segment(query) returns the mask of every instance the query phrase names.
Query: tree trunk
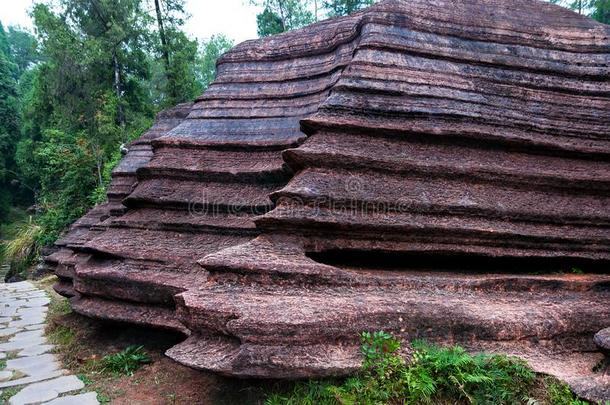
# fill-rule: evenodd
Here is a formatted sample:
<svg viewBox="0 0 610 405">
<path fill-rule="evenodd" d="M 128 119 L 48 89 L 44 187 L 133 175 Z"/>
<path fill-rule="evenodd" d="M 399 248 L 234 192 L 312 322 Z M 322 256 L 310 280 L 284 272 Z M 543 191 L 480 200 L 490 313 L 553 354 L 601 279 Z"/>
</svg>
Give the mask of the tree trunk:
<svg viewBox="0 0 610 405">
<path fill-rule="evenodd" d="M 287 30 L 286 17 L 282 0 L 279 0 L 278 2 L 279 7 L 278 7 L 280 14 L 280 18 L 282 25 L 282 32 L 286 32 Z"/>
<path fill-rule="evenodd" d="M 170 63 L 168 46 L 167 39 L 165 33 L 160 5 L 160 0 L 154 0 L 155 4 L 156 14 L 159 32 L 162 48 L 162 53 L 167 75 L 169 81 L 170 69 Z"/>
</svg>

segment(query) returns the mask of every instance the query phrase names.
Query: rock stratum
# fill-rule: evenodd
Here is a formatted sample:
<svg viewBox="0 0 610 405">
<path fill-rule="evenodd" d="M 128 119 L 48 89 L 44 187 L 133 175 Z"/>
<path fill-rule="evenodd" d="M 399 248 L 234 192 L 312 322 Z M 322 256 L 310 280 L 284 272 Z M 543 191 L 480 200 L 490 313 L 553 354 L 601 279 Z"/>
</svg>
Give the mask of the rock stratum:
<svg viewBox="0 0 610 405">
<path fill-rule="evenodd" d="M 58 244 L 60 250 L 45 259 L 60 278 L 56 291 L 70 297 L 75 311 L 89 316 L 177 330 L 189 337 L 167 352 L 170 357 L 192 367 L 240 377 L 299 378 L 350 374 L 360 366 L 359 335 L 364 330 L 387 330 L 407 342 L 417 337 L 440 343 L 458 343 L 473 351 L 505 352 L 525 358 L 537 370 L 565 379 L 579 395 L 592 400 L 610 399 L 610 379 L 604 365 L 603 330 L 610 325 L 610 27 L 540 0 L 387 1 L 347 17 L 324 21 L 296 31 L 240 44 L 219 60 L 217 79 L 195 103 L 163 112 L 150 132 L 133 144 L 114 176 L 107 204 L 92 209 Z"/>
</svg>

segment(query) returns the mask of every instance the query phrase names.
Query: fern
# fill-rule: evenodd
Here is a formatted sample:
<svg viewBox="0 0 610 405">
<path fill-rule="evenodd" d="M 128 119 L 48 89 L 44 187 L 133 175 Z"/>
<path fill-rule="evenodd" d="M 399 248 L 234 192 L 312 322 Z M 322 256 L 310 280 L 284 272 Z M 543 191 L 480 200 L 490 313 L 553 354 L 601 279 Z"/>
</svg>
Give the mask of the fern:
<svg viewBox="0 0 610 405">
<path fill-rule="evenodd" d="M 274 393 L 267 398 L 266 405 L 358 405 L 407 404 L 436 403 L 448 400 L 476 404 L 515 404 L 528 403 L 535 405 L 537 400 L 529 398 L 528 393 L 534 382 L 535 375 L 524 362 L 518 359 L 501 355 L 471 355 L 460 347 L 440 347 L 421 341 L 412 342 L 413 354 L 410 362 L 406 362 L 400 355 L 400 342 L 387 332 L 364 332 L 361 337 L 361 351 L 364 357 L 363 366 L 359 373 L 338 384 L 332 380 L 312 381 L 296 384 L 291 392 L 284 394 Z"/>
</svg>

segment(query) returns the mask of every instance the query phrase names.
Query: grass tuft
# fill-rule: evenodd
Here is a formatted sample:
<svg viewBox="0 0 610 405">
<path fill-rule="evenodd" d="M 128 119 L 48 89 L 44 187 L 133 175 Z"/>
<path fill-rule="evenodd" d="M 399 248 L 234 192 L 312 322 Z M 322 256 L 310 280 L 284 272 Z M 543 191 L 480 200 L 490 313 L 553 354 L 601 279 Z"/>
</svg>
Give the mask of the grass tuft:
<svg viewBox="0 0 610 405">
<path fill-rule="evenodd" d="M 30 221 L 15 226 L 14 232 L 9 241 L 3 243 L 0 247 L 2 260 L 10 264 L 9 276 L 18 275 L 24 278 L 28 267 L 32 264 L 37 257 L 39 248 L 37 241 L 43 229 L 33 222 L 30 217 Z"/>
<path fill-rule="evenodd" d="M 110 355 L 104 356 L 101 361 L 103 370 L 109 372 L 117 374 L 123 374 L 132 376 L 135 371 L 140 368 L 143 364 L 147 364 L 151 362 L 149 355 L 144 350 L 143 346 L 130 346 L 121 352 Z"/>
<path fill-rule="evenodd" d="M 12 387 L 4 389 L 0 393 L 0 404 L 7 404 L 10 398 L 15 395 L 20 391 L 21 387 Z"/>
</svg>

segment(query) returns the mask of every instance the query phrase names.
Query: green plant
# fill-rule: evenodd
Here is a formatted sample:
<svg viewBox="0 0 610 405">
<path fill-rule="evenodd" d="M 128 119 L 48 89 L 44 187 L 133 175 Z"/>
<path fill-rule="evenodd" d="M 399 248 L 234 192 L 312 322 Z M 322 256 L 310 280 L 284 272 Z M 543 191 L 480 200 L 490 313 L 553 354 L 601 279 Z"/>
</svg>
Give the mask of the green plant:
<svg viewBox="0 0 610 405">
<path fill-rule="evenodd" d="M 77 377 L 87 386 L 91 385 L 93 382 L 87 375 L 83 374 L 78 374 Z"/>
<path fill-rule="evenodd" d="M 103 404 L 112 402 L 111 401 L 111 397 L 108 395 L 100 391 L 96 391 L 98 401 Z"/>
<path fill-rule="evenodd" d="M 124 350 L 115 354 L 105 356 L 102 360 L 102 367 L 104 371 L 120 374 L 132 375 L 140 366 L 151 362 L 150 358 L 144 350 L 143 346 L 129 346 Z"/>
<path fill-rule="evenodd" d="M 391 334 L 384 332 L 365 332 L 361 338 L 361 349 L 364 359 L 362 369 L 354 376 L 339 382 L 330 380 L 312 381 L 297 383 L 289 393 L 274 393 L 267 398 L 266 405 L 298 405 L 321 404 L 325 405 L 372 404 L 462 403 L 483 404 L 504 404 L 537 403 L 527 395 L 535 380 L 535 374 L 522 360 L 502 355 L 469 354 L 461 347 L 441 347 L 418 341 L 412 342 L 413 354 L 409 363 L 400 354 L 400 343 Z"/>
<path fill-rule="evenodd" d="M 20 391 L 21 387 L 11 387 L 6 389 L 5 389 L 0 392 L 0 404 L 4 404 L 9 402 L 8 401 L 11 397 L 15 395 Z"/>
<path fill-rule="evenodd" d="M 10 263 L 11 269 L 9 277 L 16 274 L 23 274 L 35 259 L 38 255 L 39 246 L 37 241 L 41 232 L 41 227 L 34 223 L 30 217 L 29 221 L 16 227 L 13 237 L 2 245 L 2 256 L 4 260 Z"/>
<path fill-rule="evenodd" d="M 547 390 L 549 398 L 551 405 L 587 405 L 588 402 L 578 399 L 571 391 L 568 385 L 554 380 L 552 381 L 547 380 Z"/>
<path fill-rule="evenodd" d="M 76 333 L 70 328 L 62 325 L 56 325 L 53 329 L 48 335 L 49 341 L 54 344 L 60 346 L 70 346 L 74 342 Z"/>
</svg>

